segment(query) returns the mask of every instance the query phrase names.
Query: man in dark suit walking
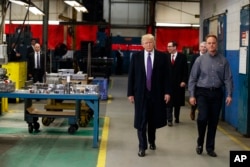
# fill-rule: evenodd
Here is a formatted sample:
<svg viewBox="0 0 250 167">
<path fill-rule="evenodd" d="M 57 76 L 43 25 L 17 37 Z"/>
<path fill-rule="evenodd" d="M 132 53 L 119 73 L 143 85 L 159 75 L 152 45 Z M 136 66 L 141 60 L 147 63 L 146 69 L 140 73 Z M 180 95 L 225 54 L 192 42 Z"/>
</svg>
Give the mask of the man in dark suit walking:
<svg viewBox="0 0 250 167">
<path fill-rule="evenodd" d="M 34 48 L 34 52 L 30 55 L 27 63 L 28 69 L 28 80 L 30 80 L 32 79 L 34 83 L 38 82 L 42 83 L 45 71 L 45 61 L 44 59 L 45 57 L 43 53 L 41 53 L 41 48 L 39 43 L 36 43 Z"/>
<path fill-rule="evenodd" d="M 183 54 L 179 52 L 177 52 L 177 44 L 175 41 L 171 41 L 170 43 L 169 41 L 167 48 L 169 53 L 168 56 L 168 61 L 170 65 L 171 74 L 171 83 L 173 90 L 172 89 L 171 99 L 169 105 L 168 103 L 166 108 L 167 112 L 167 115 L 168 125 L 171 126 L 173 125 L 173 109 L 174 111 L 175 123 L 179 123 L 180 111 L 181 106 L 185 106 L 185 88 L 188 81 L 188 68 L 186 55 Z"/>
<path fill-rule="evenodd" d="M 165 54 L 154 49 L 155 45 L 155 40 L 153 34 L 147 34 L 142 36 L 141 42 L 144 50 L 136 53 L 132 55 L 130 65 L 128 79 L 128 88 L 127 92 L 128 100 L 132 103 L 134 103 L 135 110 L 134 117 L 134 126 L 137 130 L 137 132 L 139 143 L 139 149 L 138 156 L 143 157 L 145 156 L 145 151 L 148 147 L 148 141 L 150 150 L 156 150 L 155 137 L 156 129 L 162 127 L 166 125 L 166 118 L 165 105 L 169 102 L 170 98 L 169 72 L 167 59 Z"/>
</svg>

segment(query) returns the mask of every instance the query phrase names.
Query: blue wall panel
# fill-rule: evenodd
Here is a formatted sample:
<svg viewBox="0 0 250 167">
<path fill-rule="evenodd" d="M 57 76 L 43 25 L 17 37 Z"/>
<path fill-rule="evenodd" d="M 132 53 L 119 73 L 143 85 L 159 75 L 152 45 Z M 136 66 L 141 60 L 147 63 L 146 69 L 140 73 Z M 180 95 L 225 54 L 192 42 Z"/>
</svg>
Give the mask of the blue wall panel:
<svg viewBox="0 0 250 167">
<path fill-rule="evenodd" d="M 226 57 L 229 62 L 233 76 L 234 87 L 233 92 L 233 101 L 231 105 L 229 106 L 225 106 L 225 113 L 224 117 L 225 121 L 232 125 L 233 127 L 237 128 L 238 126 L 238 109 L 239 89 L 239 51 L 235 50 L 230 50 L 226 51 Z"/>
<path fill-rule="evenodd" d="M 238 131 L 244 135 L 249 136 L 250 136 L 250 101 L 249 96 L 250 98 L 250 92 L 249 88 L 250 82 L 249 77 L 250 79 L 250 57 L 249 59 L 250 54 L 249 47 L 250 39 L 249 37 L 243 40 L 244 33 L 249 32 L 249 27 L 250 9 L 250 5 L 247 5 L 241 9 L 240 18 L 241 23 L 240 28 L 240 47 L 245 47 L 247 53 L 246 60 L 246 74 L 239 74 L 239 98 L 238 103 L 239 101 L 238 123 Z M 246 40 L 247 42 L 249 44 L 246 44 Z"/>
</svg>

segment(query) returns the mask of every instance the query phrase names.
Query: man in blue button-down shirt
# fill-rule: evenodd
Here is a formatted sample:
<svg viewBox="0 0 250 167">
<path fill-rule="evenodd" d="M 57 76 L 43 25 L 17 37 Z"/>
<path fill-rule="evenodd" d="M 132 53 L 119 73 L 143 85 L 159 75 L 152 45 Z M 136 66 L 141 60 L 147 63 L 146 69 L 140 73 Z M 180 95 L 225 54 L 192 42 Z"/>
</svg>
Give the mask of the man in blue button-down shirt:
<svg viewBox="0 0 250 167">
<path fill-rule="evenodd" d="M 189 101 L 191 105 L 195 105 L 197 102 L 198 109 L 199 111 L 197 120 L 198 132 L 197 146 L 196 149 L 197 154 L 202 154 L 203 150 L 203 146 L 205 134 L 207 128 L 206 150 L 209 156 L 215 157 L 218 155 L 214 152 L 215 146 L 215 139 L 216 131 L 219 119 L 220 112 L 222 105 L 222 101 L 224 93 L 222 87 L 226 87 L 226 100 L 225 102 L 228 106 L 232 101 L 232 91 L 233 87 L 232 74 L 227 59 L 222 55 L 218 54 L 217 49 L 217 37 L 214 35 L 208 35 L 206 38 L 206 43 L 207 53 L 197 58 L 192 68 L 189 79 L 188 88 L 190 95 Z"/>
</svg>

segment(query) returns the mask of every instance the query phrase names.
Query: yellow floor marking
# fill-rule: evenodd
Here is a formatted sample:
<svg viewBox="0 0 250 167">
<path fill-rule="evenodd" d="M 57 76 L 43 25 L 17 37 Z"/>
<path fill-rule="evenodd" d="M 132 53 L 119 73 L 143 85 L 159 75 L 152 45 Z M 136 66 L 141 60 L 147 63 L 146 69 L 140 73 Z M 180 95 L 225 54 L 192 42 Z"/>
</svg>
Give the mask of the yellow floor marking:
<svg viewBox="0 0 250 167">
<path fill-rule="evenodd" d="M 97 164 L 97 167 L 105 167 L 106 162 L 106 158 L 107 144 L 108 139 L 109 127 L 109 119 L 108 117 L 104 117 L 104 125 L 102 131 L 101 143 L 100 144 L 99 152 Z"/>
<path fill-rule="evenodd" d="M 109 88 L 112 89 L 113 87 L 113 80 L 111 78 L 109 82 L 110 82 L 109 85 L 110 83 Z"/>
<path fill-rule="evenodd" d="M 241 147 L 245 150 L 246 150 L 250 151 L 250 147 L 249 147 L 243 143 L 235 137 L 231 135 L 224 129 L 220 126 L 218 126 L 218 129 L 224 134 L 230 138 L 231 140 L 239 145 L 241 146 L 239 147 Z"/>
<path fill-rule="evenodd" d="M 109 105 L 112 101 L 113 97 L 112 95 L 108 95 L 107 105 L 108 103 Z"/>
</svg>

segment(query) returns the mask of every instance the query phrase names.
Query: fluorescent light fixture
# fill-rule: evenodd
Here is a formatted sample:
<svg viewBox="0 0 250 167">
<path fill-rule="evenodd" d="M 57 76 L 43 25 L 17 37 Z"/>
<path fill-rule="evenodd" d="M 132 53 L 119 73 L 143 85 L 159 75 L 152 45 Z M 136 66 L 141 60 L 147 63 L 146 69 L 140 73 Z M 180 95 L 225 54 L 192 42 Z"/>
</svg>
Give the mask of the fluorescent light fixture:
<svg viewBox="0 0 250 167">
<path fill-rule="evenodd" d="M 59 21 L 49 20 L 48 23 L 50 25 L 59 25 Z"/>
<path fill-rule="evenodd" d="M 26 0 L 9 0 L 10 2 L 23 6 L 27 7 L 25 8 L 30 10 L 29 11 L 36 15 L 43 15 L 45 14 L 41 11 L 43 10 L 41 10 L 37 7 L 31 2 L 27 2 Z"/>
<path fill-rule="evenodd" d="M 43 23 L 43 21 L 25 21 L 24 25 L 25 24 L 34 25 L 42 25 Z M 5 23 L 6 24 L 11 24 L 9 23 L 14 24 L 23 24 L 23 21 L 11 21 L 11 22 L 6 20 Z M 48 23 L 50 25 L 59 25 L 59 21 L 49 20 Z"/>
<path fill-rule="evenodd" d="M 83 7 L 73 7 L 79 12 L 87 13 L 88 11 L 86 8 L 82 6 Z"/>
<path fill-rule="evenodd" d="M 200 27 L 200 25 L 198 24 L 193 24 L 190 26 L 195 27 Z"/>
<path fill-rule="evenodd" d="M 29 11 L 36 15 L 44 15 L 44 14 L 40 9 L 35 6 L 26 6 L 26 9 L 29 9 Z"/>
<path fill-rule="evenodd" d="M 64 2 L 69 5 L 73 7 L 80 6 L 82 6 L 78 1 L 74 0 L 65 0 Z"/>
<path fill-rule="evenodd" d="M 64 0 L 65 3 L 75 8 L 75 10 L 77 10 L 79 12 L 87 13 L 88 11 L 81 3 L 76 0 Z"/>
<path fill-rule="evenodd" d="M 163 27 L 199 27 L 199 25 L 197 24 L 189 24 L 175 23 L 156 23 L 156 26 Z"/>
<path fill-rule="evenodd" d="M 21 0 L 9 0 L 10 2 L 20 5 L 24 6 L 28 6 L 30 4 L 28 2 Z"/>
</svg>

